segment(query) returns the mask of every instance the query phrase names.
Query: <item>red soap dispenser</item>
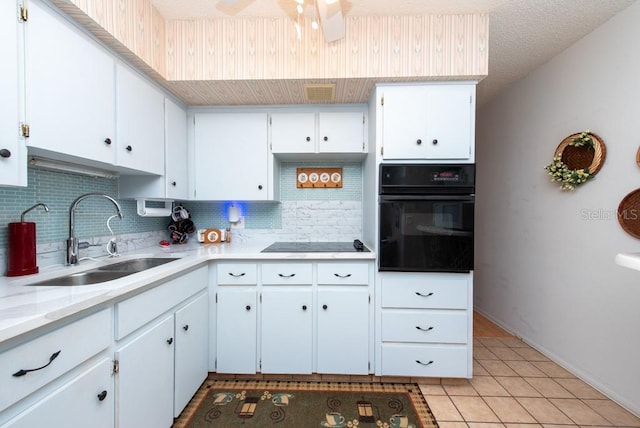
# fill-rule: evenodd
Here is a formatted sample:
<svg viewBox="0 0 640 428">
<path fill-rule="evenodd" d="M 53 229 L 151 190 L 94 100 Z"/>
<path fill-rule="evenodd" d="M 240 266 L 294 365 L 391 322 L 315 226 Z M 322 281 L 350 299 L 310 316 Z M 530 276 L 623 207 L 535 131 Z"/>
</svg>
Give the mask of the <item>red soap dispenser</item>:
<svg viewBox="0 0 640 428">
<path fill-rule="evenodd" d="M 37 265 L 36 254 L 36 223 L 32 222 L 25 222 L 24 218 L 27 213 L 37 207 L 42 206 L 46 212 L 50 211 L 46 204 L 38 203 L 21 213 L 21 221 L 18 223 L 8 223 L 8 261 L 7 276 L 18 276 L 38 273 L 39 269 Z"/>
</svg>

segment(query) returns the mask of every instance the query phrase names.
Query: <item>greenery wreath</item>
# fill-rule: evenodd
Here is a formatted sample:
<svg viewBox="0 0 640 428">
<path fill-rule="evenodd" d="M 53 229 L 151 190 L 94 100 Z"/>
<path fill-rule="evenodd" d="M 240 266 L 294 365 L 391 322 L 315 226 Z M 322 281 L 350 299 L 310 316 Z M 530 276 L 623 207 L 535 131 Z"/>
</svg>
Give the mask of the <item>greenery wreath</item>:
<svg viewBox="0 0 640 428">
<path fill-rule="evenodd" d="M 544 167 L 553 182 L 557 182 L 561 183 L 561 190 L 572 190 L 591 179 L 599 172 L 605 159 L 606 149 L 604 144 L 600 138 L 589 130 L 587 130 L 581 133 L 573 134 L 564 139 L 557 148 L 551 163 Z"/>
</svg>

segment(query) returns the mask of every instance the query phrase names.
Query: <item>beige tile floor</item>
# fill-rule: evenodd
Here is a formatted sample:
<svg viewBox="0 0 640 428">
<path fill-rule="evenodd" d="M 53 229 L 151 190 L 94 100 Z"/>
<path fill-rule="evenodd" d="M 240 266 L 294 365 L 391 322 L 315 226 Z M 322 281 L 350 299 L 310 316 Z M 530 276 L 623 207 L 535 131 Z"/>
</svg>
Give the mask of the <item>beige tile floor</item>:
<svg viewBox="0 0 640 428">
<path fill-rule="evenodd" d="M 420 384 L 421 389 L 441 428 L 469 427 L 474 428 L 508 427 L 513 428 L 543 427 L 548 428 L 563 428 L 592 426 L 603 427 L 640 427 L 640 419 L 603 395 L 599 392 L 520 340 L 507 334 L 496 334 L 495 337 L 474 337 L 474 375 L 472 379 L 444 379 L 432 384 Z"/>
</svg>

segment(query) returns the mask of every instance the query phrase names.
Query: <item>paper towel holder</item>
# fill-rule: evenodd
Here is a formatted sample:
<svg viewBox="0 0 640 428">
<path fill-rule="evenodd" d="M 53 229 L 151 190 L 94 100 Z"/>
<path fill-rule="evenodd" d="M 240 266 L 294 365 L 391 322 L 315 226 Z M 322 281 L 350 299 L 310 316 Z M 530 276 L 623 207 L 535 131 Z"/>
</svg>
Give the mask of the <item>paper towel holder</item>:
<svg viewBox="0 0 640 428">
<path fill-rule="evenodd" d="M 171 216 L 173 200 L 155 199 L 136 199 L 137 205 L 137 214 L 142 217 L 166 217 Z M 165 207 L 147 207 L 146 205 L 147 201 L 158 202 L 163 202 Z"/>
</svg>

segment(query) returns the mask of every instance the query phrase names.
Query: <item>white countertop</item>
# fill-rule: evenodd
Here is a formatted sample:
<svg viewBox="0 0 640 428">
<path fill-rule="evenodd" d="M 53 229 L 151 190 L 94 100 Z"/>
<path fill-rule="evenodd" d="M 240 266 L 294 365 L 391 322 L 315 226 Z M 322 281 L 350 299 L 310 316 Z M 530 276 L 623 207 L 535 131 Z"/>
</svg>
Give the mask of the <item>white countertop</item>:
<svg viewBox="0 0 640 428">
<path fill-rule="evenodd" d="M 98 284 L 79 286 L 29 286 L 28 284 L 87 270 L 114 261 L 113 257 L 99 260 L 84 260 L 77 266 L 57 266 L 40 269 L 40 273 L 21 277 L 0 277 L 0 344 L 16 337 L 88 309 L 102 305 L 106 305 L 149 288 L 155 283 L 171 276 L 214 260 L 335 260 L 374 260 L 376 255 L 372 252 L 316 253 L 261 253 L 260 251 L 271 243 L 231 243 L 206 245 L 195 243 L 184 245 L 173 245 L 168 248 L 152 247 L 124 254 L 116 260 L 120 261 L 134 258 L 149 257 L 178 257 L 182 259 L 118 279 Z"/>
<path fill-rule="evenodd" d="M 640 253 L 618 253 L 615 258 L 615 263 L 621 266 L 637 270 L 640 270 Z"/>
</svg>

